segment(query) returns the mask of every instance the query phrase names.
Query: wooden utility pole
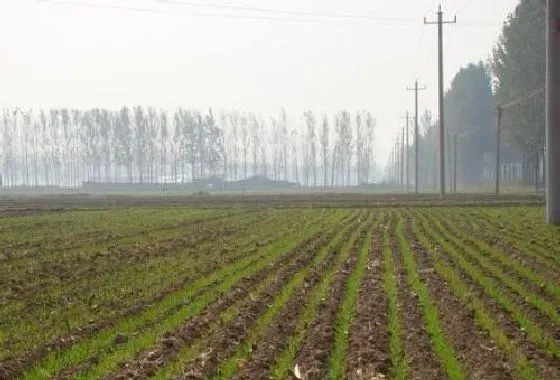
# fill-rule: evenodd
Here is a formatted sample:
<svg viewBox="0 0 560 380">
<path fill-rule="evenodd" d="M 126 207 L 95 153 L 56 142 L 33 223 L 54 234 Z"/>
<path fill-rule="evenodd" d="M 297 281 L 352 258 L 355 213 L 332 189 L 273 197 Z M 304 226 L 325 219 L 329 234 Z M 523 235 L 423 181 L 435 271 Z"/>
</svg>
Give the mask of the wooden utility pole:
<svg viewBox="0 0 560 380">
<path fill-rule="evenodd" d="M 453 192 L 457 194 L 457 144 L 458 136 L 456 132 L 454 135 L 454 147 L 453 151 L 454 155 L 453 162 Z"/>
<path fill-rule="evenodd" d="M 440 186 L 440 196 L 442 199 L 445 195 L 445 143 L 444 112 L 444 88 L 443 65 L 443 24 L 456 23 L 456 15 L 452 21 L 443 21 L 443 14 L 440 3 L 437 14 L 438 18 L 437 22 L 428 22 L 424 17 L 424 24 L 438 24 L 438 73 L 439 81 L 438 79 L 439 95 L 439 120 L 440 124 L 439 133 L 440 137 L 439 152 Z"/>
<path fill-rule="evenodd" d="M 404 147 L 405 140 L 405 136 L 404 128 L 402 128 L 402 136 L 400 145 L 401 153 L 400 157 L 401 161 L 401 190 L 404 191 L 405 183 L 404 177 L 405 169 L 405 145 Z"/>
<path fill-rule="evenodd" d="M 405 151 L 406 157 L 404 160 L 406 164 L 405 174 L 406 178 L 406 191 L 409 192 L 410 190 L 410 165 L 409 142 L 409 120 L 411 119 L 409 115 L 409 112 L 407 111 L 405 116 L 402 117 L 406 119 L 406 123 L 405 130 L 403 138 L 404 136 Z"/>
<path fill-rule="evenodd" d="M 409 192 L 410 190 L 410 175 L 409 148 L 409 115 L 407 110 L 406 117 L 406 130 L 405 134 L 406 136 L 405 143 L 406 165 L 406 191 Z"/>
<path fill-rule="evenodd" d="M 399 186 L 399 167 L 398 156 L 399 154 L 398 149 L 398 145 L 399 144 L 395 143 L 393 151 L 394 151 L 394 180 L 397 187 Z"/>
<path fill-rule="evenodd" d="M 414 91 L 415 95 L 415 117 L 414 115 L 415 123 L 414 137 L 415 151 L 415 193 L 418 194 L 419 192 L 419 134 L 418 111 L 418 90 L 426 90 L 427 88 L 426 86 L 418 87 L 418 82 L 416 79 L 414 88 L 406 88 L 410 91 Z"/>
<path fill-rule="evenodd" d="M 391 178 L 391 182 L 397 183 L 398 181 L 398 179 L 396 167 L 397 167 L 396 160 L 396 155 L 395 146 L 393 146 L 391 153 L 391 163 L 390 168 Z"/>
<path fill-rule="evenodd" d="M 546 145 L 547 191 L 546 218 L 548 223 L 560 225 L 560 109 L 557 104 L 560 100 L 560 0 L 548 0 L 547 14 L 548 18 L 547 33 L 547 90 L 547 112 L 546 135 Z"/>
<path fill-rule="evenodd" d="M 500 178 L 501 156 L 500 158 L 501 152 L 501 123 L 503 112 L 502 108 L 499 104 L 497 107 L 497 112 L 496 116 L 497 118 L 496 126 L 497 130 L 496 137 L 497 135 L 496 150 L 496 171 L 495 176 L 496 180 L 495 191 L 496 195 L 500 195 Z"/>
</svg>

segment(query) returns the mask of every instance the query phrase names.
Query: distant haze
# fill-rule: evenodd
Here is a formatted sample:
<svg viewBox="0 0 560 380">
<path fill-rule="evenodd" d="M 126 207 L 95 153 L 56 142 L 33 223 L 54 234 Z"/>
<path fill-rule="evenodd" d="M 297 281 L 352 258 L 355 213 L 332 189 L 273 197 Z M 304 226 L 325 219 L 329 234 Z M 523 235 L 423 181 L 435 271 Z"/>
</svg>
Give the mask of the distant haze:
<svg viewBox="0 0 560 380">
<path fill-rule="evenodd" d="M 423 25 L 423 16 L 434 21 L 437 2 L 433 0 L 382 1 L 370 0 L 312 0 L 210 1 L 216 5 L 232 5 L 320 13 L 350 14 L 386 19 L 378 22 L 346 18 L 334 19 L 325 17 L 262 13 L 165 4 L 148 0 L 74 0 L 73 3 L 117 5 L 161 10 L 166 13 L 73 6 L 30 0 L 3 0 L 0 4 L 0 107 L 118 107 L 139 104 L 166 108 L 183 107 L 247 110 L 260 113 L 264 116 L 277 115 L 281 107 L 287 108 L 291 123 L 300 123 L 305 109 L 332 114 L 342 109 L 353 111 L 368 108 L 377 119 L 377 155 L 379 163 L 384 163 L 397 132 L 404 122 L 399 117 L 414 106 L 412 93 L 405 90 L 417 78 L 430 89 L 421 94 L 421 108 L 431 108 L 437 116 L 436 27 Z M 486 60 L 500 33 L 501 24 L 516 5 L 517 0 L 459 0 L 443 2 L 445 18 L 457 15 L 458 24 L 445 26 L 446 82 L 463 66 L 472 61 Z"/>
</svg>

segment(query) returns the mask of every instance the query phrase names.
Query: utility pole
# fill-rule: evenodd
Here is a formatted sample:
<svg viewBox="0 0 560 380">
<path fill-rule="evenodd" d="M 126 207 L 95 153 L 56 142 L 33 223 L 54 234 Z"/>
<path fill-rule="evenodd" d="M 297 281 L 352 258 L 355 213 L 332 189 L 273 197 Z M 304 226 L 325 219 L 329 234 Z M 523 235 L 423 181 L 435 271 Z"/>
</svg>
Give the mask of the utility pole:
<svg viewBox="0 0 560 380">
<path fill-rule="evenodd" d="M 454 147 L 453 151 L 454 155 L 453 162 L 453 192 L 457 194 L 457 144 L 458 136 L 456 132 L 454 135 Z"/>
<path fill-rule="evenodd" d="M 543 146 L 542 149 L 543 167 L 543 179 L 542 183 L 543 185 L 543 189 L 546 189 L 547 177 L 546 179 L 547 174 L 546 155 L 546 146 Z"/>
<path fill-rule="evenodd" d="M 397 143 L 395 143 L 394 150 L 394 175 L 395 183 L 398 188 L 399 185 L 399 173 L 398 154 L 398 147 Z"/>
<path fill-rule="evenodd" d="M 393 169 L 394 171 L 394 181 L 397 188 L 399 185 L 399 174 L 398 155 L 398 147 L 396 143 L 395 144 L 393 149 L 394 165 Z"/>
<path fill-rule="evenodd" d="M 393 150 L 394 158 L 394 180 L 396 185 L 398 186 L 399 176 L 398 165 L 398 161 L 397 157 L 398 153 L 396 143 L 395 146 Z"/>
<path fill-rule="evenodd" d="M 391 187 L 393 182 L 396 182 L 396 173 L 395 166 L 396 168 L 395 154 L 395 150 L 393 146 L 391 153 L 390 175 Z"/>
<path fill-rule="evenodd" d="M 405 143 L 405 151 L 406 157 L 404 161 L 406 162 L 406 167 L 405 171 L 406 173 L 406 189 L 408 193 L 410 190 L 410 164 L 409 143 L 409 122 L 411 118 L 408 111 L 407 111 L 405 116 L 402 117 L 406 119 L 406 128 L 403 136 Z"/>
<path fill-rule="evenodd" d="M 450 136 L 450 132 L 449 127 L 446 131 L 446 155 L 447 155 L 446 159 L 448 171 L 449 185 L 449 192 L 453 194 L 453 172 L 452 151 L 452 143 L 453 143 Z"/>
<path fill-rule="evenodd" d="M 394 149 L 392 149 L 390 154 L 389 165 L 388 169 L 389 183 L 392 183 L 394 174 Z"/>
<path fill-rule="evenodd" d="M 414 115 L 415 121 L 414 141 L 415 147 L 415 193 L 418 194 L 419 192 L 419 135 L 418 112 L 418 90 L 426 90 L 427 88 L 426 86 L 418 87 L 418 82 L 416 79 L 414 88 L 407 88 L 407 90 L 415 92 L 415 117 Z"/>
<path fill-rule="evenodd" d="M 410 172 L 409 167 L 410 169 L 409 150 L 409 114 L 407 110 L 406 115 L 406 142 L 405 146 L 406 154 L 406 189 L 408 193 L 410 190 Z"/>
<path fill-rule="evenodd" d="M 560 99 L 560 0 L 548 0 L 548 5 L 547 10 L 548 14 L 547 37 L 547 98 L 546 148 L 547 186 L 547 212 L 546 214 L 547 222 L 551 224 L 560 224 L 560 109 L 557 104 Z"/>
<path fill-rule="evenodd" d="M 495 191 L 496 195 L 500 195 L 500 176 L 501 156 L 500 158 L 501 150 L 501 122 L 503 113 L 502 106 L 498 105 L 497 108 L 497 120 L 496 124 L 497 130 L 496 156 L 496 172 L 495 176 L 496 180 L 496 184 Z"/>
<path fill-rule="evenodd" d="M 402 162 L 400 158 L 401 157 L 400 144 L 401 144 L 400 139 L 400 134 L 397 134 L 397 136 L 395 144 L 395 162 L 396 178 L 396 182 L 398 186 L 402 189 L 402 178 L 403 180 L 401 166 Z"/>
<path fill-rule="evenodd" d="M 404 191 L 405 183 L 404 179 L 405 167 L 405 145 L 404 147 L 405 140 L 405 136 L 404 128 L 402 128 L 402 137 L 400 146 L 401 150 L 401 190 Z"/>
<path fill-rule="evenodd" d="M 452 21 L 443 21 L 443 13 L 441 8 L 441 4 L 439 4 L 437 14 L 438 18 L 437 22 L 428 22 L 424 17 L 424 24 L 438 24 L 438 68 L 439 78 L 438 82 L 439 92 L 439 100 L 440 142 L 439 156 L 440 176 L 440 197 L 444 199 L 445 193 L 445 149 L 444 106 L 444 93 L 443 70 L 443 24 L 456 23 L 456 15 Z"/>
</svg>

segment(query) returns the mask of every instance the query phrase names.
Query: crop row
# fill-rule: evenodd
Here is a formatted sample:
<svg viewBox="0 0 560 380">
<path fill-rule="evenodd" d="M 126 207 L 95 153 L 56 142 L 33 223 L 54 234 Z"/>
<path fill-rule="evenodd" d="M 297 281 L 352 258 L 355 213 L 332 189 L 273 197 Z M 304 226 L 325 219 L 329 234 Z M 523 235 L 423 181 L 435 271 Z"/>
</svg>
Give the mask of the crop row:
<svg viewBox="0 0 560 380">
<path fill-rule="evenodd" d="M 128 293 L 120 298 L 106 298 L 98 308 L 118 308 L 118 302 L 128 305 L 103 323 L 94 321 L 90 330 L 83 319 L 78 325 L 37 335 L 18 350 L 4 349 L 11 359 L 0 363 L 0 377 L 83 379 L 291 379 L 320 380 L 409 379 L 560 379 L 560 340 L 558 336 L 560 288 L 557 278 L 548 274 L 556 264 L 546 242 L 559 240 L 559 235 L 531 218 L 534 231 L 539 231 L 533 243 L 524 241 L 531 233 L 522 231 L 523 209 L 538 217 L 532 207 L 490 208 L 474 207 L 416 207 L 349 209 L 271 210 L 220 216 L 199 223 L 203 227 L 191 245 L 161 245 L 166 253 L 132 263 L 104 278 L 120 286 L 136 283 L 135 272 L 159 290 L 148 293 Z M 26 320 L 17 331 L 14 317 L 10 337 L 34 328 Z M 31 347 L 46 341 L 49 333 L 56 337 L 54 346 L 51 341 L 40 350 Z M 139 256 L 149 255 L 148 240 L 139 247 Z M 498 215 L 512 215 L 513 222 L 502 224 Z M 153 260 L 158 266 L 143 266 Z"/>
<path fill-rule="evenodd" d="M 105 331 L 109 327 L 117 325 L 123 317 L 132 318 L 141 313 L 150 313 L 156 318 L 163 316 L 155 310 L 157 306 L 173 300 L 181 303 L 181 290 L 190 289 L 195 281 L 205 280 L 208 285 L 221 283 L 224 278 L 216 274 L 216 269 L 238 264 L 241 260 L 256 259 L 260 253 L 271 247 L 280 244 L 289 244 L 300 236 L 298 232 L 307 231 L 311 228 L 320 228 L 325 225 L 320 212 L 305 218 L 298 217 L 294 214 L 283 215 L 272 215 L 254 226 L 251 234 L 235 234 L 223 236 L 211 242 L 202 242 L 196 246 L 185 250 L 173 250 L 162 256 L 165 260 L 158 260 L 147 266 L 126 266 L 119 272 L 113 273 L 91 282 L 92 286 L 74 289 L 70 283 L 60 288 L 67 293 L 83 291 L 85 296 L 70 305 L 75 312 L 69 312 L 69 308 L 56 304 L 52 305 L 49 310 L 44 307 L 33 307 L 32 301 L 22 302 L 31 312 L 45 314 L 49 317 L 40 324 L 33 323 L 33 315 L 27 319 L 17 313 L 7 314 L 8 318 L 2 320 L 5 355 L 10 355 L 18 363 L 19 359 L 32 357 L 34 362 L 52 348 L 73 346 L 88 335 Z M 58 337 L 36 350 L 19 355 L 17 354 L 46 341 L 49 337 Z M 47 288 L 44 293 L 60 302 L 62 298 L 53 293 Z M 329 220 L 340 218 L 343 213 L 336 213 L 331 215 Z"/>
</svg>

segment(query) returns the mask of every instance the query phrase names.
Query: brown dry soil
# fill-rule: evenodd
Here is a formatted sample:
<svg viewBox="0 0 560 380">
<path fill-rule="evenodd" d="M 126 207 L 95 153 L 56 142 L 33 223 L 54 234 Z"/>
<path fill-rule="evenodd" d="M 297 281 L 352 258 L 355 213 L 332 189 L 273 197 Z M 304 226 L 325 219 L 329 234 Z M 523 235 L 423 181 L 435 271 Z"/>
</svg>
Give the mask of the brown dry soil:
<svg viewBox="0 0 560 380">
<path fill-rule="evenodd" d="M 488 244 L 493 247 L 502 249 L 506 253 L 514 260 L 536 273 L 541 274 L 545 280 L 558 283 L 559 274 L 554 271 L 549 267 L 537 266 L 533 266 L 528 257 L 510 245 L 508 245 L 496 238 Z M 487 257 L 493 265 L 499 267 L 502 272 L 513 278 L 526 289 L 534 293 L 548 301 L 553 303 L 557 301 L 552 295 L 548 294 L 544 288 L 538 284 L 533 283 L 528 279 L 520 275 L 511 267 L 505 266 L 496 259 Z M 475 241 L 479 238 L 477 234 L 470 235 L 473 237 L 459 236 L 451 226 L 449 220 L 440 220 L 441 224 L 446 231 L 456 238 L 459 238 L 464 246 L 477 249 Z"/>
<path fill-rule="evenodd" d="M 289 302 L 283 307 L 274 323 L 267 331 L 264 338 L 252 349 L 253 353 L 248 361 L 242 364 L 238 378 L 243 379 L 268 379 L 270 367 L 274 364 L 275 356 L 287 344 L 288 333 L 293 332 L 295 325 L 305 303 L 303 302 L 321 280 L 323 274 L 333 263 L 340 250 L 346 241 L 356 224 L 349 224 L 344 236 L 334 247 L 330 247 L 327 256 L 321 264 L 309 272 L 303 281 L 304 285 L 295 291 Z M 215 334 L 215 338 L 211 338 L 205 347 L 211 347 L 203 355 L 186 367 L 179 379 L 202 380 L 215 374 L 221 362 L 220 358 L 226 359 L 245 338 L 248 331 L 258 316 L 254 316 L 249 322 L 245 319 L 244 323 L 234 322 L 230 328 L 241 330 L 241 334 L 235 337 L 224 332 Z M 318 247 L 310 251 L 308 256 L 304 258 L 304 262 L 300 262 L 297 269 L 292 269 L 284 279 L 284 285 L 288 282 L 290 277 L 309 264 L 318 251 Z M 282 288 L 275 288 L 274 293 L 266 292 L 265 302 L 270 302 Z"/>
<path fill-rule="evenodd" d="M 290 300 L 284 307 L 277 320 L 266 331 L 265 336 L 255 348 L 250 359 L 243 364 L 238 375 L 233 378 L 237 380 L 248 380 L 258 378 L 264 379 L 268 377 L 272 368 L 275 363 L 278 356 L 286 349 L 289 342 L 289 338 L 294 334 L 299 319 L 303 313 L 306 304 L 313 291 L 320 282 L 323 274 L 329 268 L 331 268 L 337 256 L 354 229 L 348 229 L 345 233 L 343 237 L 335 246 L 331 248 L 326 259 L 319 267 L 312 270 L 305 279 L 304 286 L 298 289 Z"/>
<path fill-rule="evenodd" d="M 12 358 L 0 363 L 0 379 L 7 378 L 15 378 L 21 375 L 26 370 L 46 356 L 51 350 L 59 350 L 67 348 L 80 341 L 96 333 L 114 325 L 121 320 L 139 314 L 150 306 L 155 304 L 167 297 L 169 295 L 183 288 L 193 281 L 193 277 L 185 276 L 178 281 L 168 286 L 155 294 L 150 299 L 137 302 L 133 307 L 120 310 L 116 314 L 87 325 L 81 326 L 64 336 L 58 337 L 37 347 L 33 350 L 22 355 Z M 233 254 L 231 257 L 225 257 L 221 262 L 217 262 L 206 268 L 201 268 L 199 275 L 212 272 L 220 265 L 224 265 L 234 261 L 239 258 Z M 178 245 L 187 247 L 183 243 L 171 242 L 174 247 Z M 195 246 L 203 242 L 199 239 L 196 239 Z M 221 236 L 222 240 L 231 234 L 227 233 Z M 193 296 L 205 292 L 206 288 L 199 290 L 201 291 Z M 207 236 L 210 231 L 203 234 L 203 236 Z M 135 252 L 130 252 L 134 258 Z"/>
<path fill-rule="evenodd" d="M 294 334 L 311 295 L 327 272 L 333 268 L 343 246 L 351 244 L 348 259 L 338 264 L 327 296 L 320 304 L 309 325 L 305 326 L 305 335 L 294 359 L 305 380 L 326 379 L 335 342 L 335 326 L 350 275 L 355 268 L 359 251 L 367 234 L 363 227 L 373 228 L 372 242 L 365 274 L 360 285 L 352 322 L 348 332 L 348 346 L 343 380 L 385 379 L 391 371 L 388 325 L 388 301 L 384 286 L 383 242 L 386 233 L 393 256 L 398 290 L 398 312 L 405 358 L 408 365 L 408 379 L 446 379 L 447 375 L 425 327 L 426 322 L 423 309 L 408 280 L 396 231 L 396 220 L 401 213 L 395 208 L 388 211 L 389 217 L 372 227 L 356 212 L 336 226 L 308 238 L 287 251 L 270 266 L 242 279 L 230 290 L 208 304 L 201 313 L 190 318 L 145 349 L 134 353 L 133 359 L 118 364 L 114 371 L 104 376 L 105 380 L 146 379 L 152 377 L 161 369 L 174 362 L 182 351 L 192 346 L 201 347 L 174 377 L 179 379 L 203 380 L 217 375 L 222 365 L 243 347 L 256 324 L 282 292 L 285 286 L 301 271 L 308 270 L 301 287 L 297 287 L 266 328 L 259 332 L 260 339 L 250 347 L 250 353 L 240 361 L 235 380 L 270 379 L 272 369 Z M 418 267 L 419 278 L 426 286 L 447 341 L 452 347 L 467 379 L 478 380 L 488 379 L 513 380 L 517 378 L 514 359 L 503 352 L 479 326 L 470 307 L 453 294 L 453 290 L 435 270 L 432 253 L 422 246 L 412 227 L 411 221 L 404 219 L 404 233 Z M 498 199 L 491 196 L 454 196 L 442 202 L 431 196 L 375 196 L 359 194 L 320 194 L 310 194 L 189 197 L 170 197 L 163 202 L 162 207 L 181 205 L 197 207 L 249 207 L 351 207 L 358 204 L 367 208 L 375 206 L 388 207 L 396 203 L 442 205 L 458 203 L 494 204 Z M 496 320 L 498 326 L 528 360 L 536 366 L 544 379 L 560 379 L 560 362 L 544 352 L 512 321 L 512 316 L 457 266 L 451 255 L 438 246 L 437 253 L 444 263 L 454 268 L 458 277 L 471 289 L 471 297 L 480 299 L 486 311 Z M 53 348 L 69 347 L 127 316 L 132 316 L 171 293 L 187 286 L 192 279 L 186 278 L 162 290 L 151 299 L 119 312 L 115 319 L 92 324 L 77 334 L 42 345 L 29 354 L 0 363 L 0 379 L 15 379 Z M 153 206 L 156 200 L 150 197 L 84 198 L 20 200 L 0 206 L 0 214 L 13 215 L 20 213 L 60 212 L 67 209 L 113 207 L 117 198 L 119 207 Z M 523 310 L 525 315 L 558 342 L 558 326 L 553 325 L 497 279 L 493 278 L 498 288 Z M 97 364 L 95 356 L 55 374 L 53 378 L 72 379 Z M 421 223 L 419 233 L 434 241 L 434 233 L 453 234 L 451 223 L 440 218 L 443 228 Z M 196 247 L 206 239 L 218 239 L 217 227 L 172 244 Z M 521 285 L 549 300 L 537 287 L 496 262 L 492 262 Z M 499 198 L 513 205 L 541 202 L 538 198 Z M 312 267 L 312 263 L 323 246 L 329 249 L 323 261 Z M 465 253 L 465 258 L 487 276 L 491 274 L 480 267 L 480 263 Z M 424 213 L 426 219 L 438 217 L 436 210 Z M 334 244 L 332 238 L 342 230 L 341 239 Z M 163 244 L 162 249 L 173 251 L 178 247 Z M 229 319 L 222 320 L 222 314 L 234 310 Z M 150 253 L 141 251 L 130 253 L 140 257 Z M 539 266 L 527 265 L 542 276 Z M 472 245 L 472 240 L 466 239 L 464 246 Z M 348 241 L 356 230 L 354 241 Z M 289 379 L 300 378 L 291 373 Z M 524 254 L 513 250 L 514 255 Z"/>
<path fill-rule="evenodd" d="M 499 281 L 489 270 L 482 267 L 478 259 L 465 254 L 465 259 L 479 268 L 480 273 L 486 277 L 493 279 L 500 292 L 514 303 L 517 307 L 521 309 L 526 318 L 543 330 L 546 335 L 551 337 L 558 342 L 560 335 L 560 326 L 557 325 L 545 315 L 541 313 L 525 299 L 507 286 Z M 524 286 L 526 290 L 536 289 L 540 287 L 528 287 L 528 282 L 513 271 L 509 271 L 499 264 L 494 264 L 515 281 L 519 284 Z M 446 243 L 448 243 L 457 248 L 462 249 L 458 245 L 448 239 Z M 434 227 L 434 231 L 442 231 Z M 469 246 L 469 244 L 465 244 L 465 246 Z"/>
<path fill-rule="evenodd" d="M 225 360 L 246 337 L 251 327 L 256 321 L 266 310 L 288 281 L 303 267 L 308 265 L 313 258 L 316 251 L 315 247 L 307 247 L 303 251 L 303 255 L 299 257 L 295 265 L 290 266 L 287 271 L 282 271 L 276 276 L 274 280 L 264 291 L 242 307 L 238 316 L 226 327 L 217 331 L 209 336 L 205 341 L 203 345 L 205 352 L 199 356 L 191 363 L 186 365 L 182 373 L 178 378 L 183 379 L 202 380 L 215 375 L 222 361 Z"/>
<path fill-rule="evenodd" d="M 382 375 L 387 376 L 390 364 L 389 355 L 389 339 L 387 327 L 388 321 L 388 299 L 384 288 L 383 273 L 383 262 L 382 245 L 384 234 L 384 225 L 375 231 L 369 256 L 367 270 L 363 280 L 360 286 L 355 319 L 354 323 L 349 332 L 349 347 L 346 379 L 353 380 L 375 379 Z"/>
<path fill-rule="evenodd" d="M 7 197 L 0 200 L 0 216 L 20 216 L 39 215 L 52 212 L 64 212 L 69 210 L 110 209 L 125 207 L 167 207 L 182 206 L 212 208 L 235 207 L 292 207 L 312 205 L 326 207 L 373 207 L 381 205 L 393 205 L 423 203 L 428 203 L 436 205 L 501 204 L 505 203 L 516 204 L 543 204 L 543 195 L 503 195 L 497 196 L 490 194 L 449 194 L 443 200 L 436 194 L 423 194 L 419 195 L 405 194 L 390 194 L 342 193 L 334 191 L 301 191 L 292 193 L 281 194 L 265 193 L 222 195 L 218 193 L 207 195 L 170 196 L 166 197 L 158 196 L 144 196 L 71 194 L 44 196 L 35 198 L 27 197 Z"/>
<path fill-rule="evenodd" d="M 285 267 L 290 268 L 295 265 L 301 264 L 302 257 L 300 257 L 304 251 L 311 250 L 318 245 L 327 244 L 329 240 L 326 233 L 319 233 L 295 247 L 290 253 L 283 256 L 279 261 L 256 274 L 245 278 L 228 293 L 220 296 L 217 300 L 208 305 L 201 314 L 188 321 L 173 332 L 168 332 L 159 345 L 138 353 L 136 358 L 132 362 L 120 363 L 121 370 L 108 375 L 108 379 L 121 378 L 129 378 L 140 379 L 147 378 L 178 353 L 183 346 L 190 343 L 193 339 L 200 338 L 219 318 L 220 313 L 248 294 L 266 275 L 277 271 L 275 280 L 279 280 L 279 274 L 285 271 Z M 71 379 L 75 373 L 87 370 L 93 364 L 97 364 L 94 357 L 84 362 L 72 367 L 65 369 L 59 377 Z M 164 319 L 165 315 L 161 315 L 152 324 Z M 171 314 L 177 309 L 169 309 L 166 315 Z M 203 288 L 197 294 L 203 293 L 208 288 Z M 144 327 L 150 327 L 150 323 Z"/>
<path fill-rule="evenodd" d="M 394 221 L 391 220 L 389 230 L 389 243 L 391 246 L 397 277 L 399 308 L 399 319 L 401 322 L 402 334 L 404 342 L 405 359 L 409 365 L 409 379 L 444 379 L 446 376 L 440 363 L 432 347 L 430 337 L 425 328 L 421 306 L 417 296 L 413 291 L 407 280 L 406 270 L 399 251 L 395 229 Z"/>
<path fill-rule="evenodd" d="M 447 338 L 455 349 L 457 354 L 462 360 L 463 366 L 470 379 L 475 380 L 493 379 L 498 380 L 513 380 L 515 377 L 506 357 L 497 347 L 487 334 L 477 328 L 471 311 L 458 299 L 453 294 L 450 288 L 441 277 L 436 274 L 428 254 L 417 240 L 412 232 L 409 220 L 406 227 L 407 237 L 415 256 L 419 271 L 420 277 L 427 286 L 431 296 L 438 309 L 438 315 Z"/>
<path fill-rule="evenodd" d="M 301 369 L 302 375 L 306 380 L 317 380 L 326 378 L 328 370 L 329 359 L 331 351 L 334 345 L 335 325 L 336 319 L 345 289 L 347 280 L 350 274 L 355 267 L 359 250 L 363 243 L 367 233 L 363 229 L 350 250 L 348 259 L 344 262 L 341 268 L 335 273 L 335 277 L 325 301 L 321 303 L 317 311 L 315 318 L 309 327 L 305 338 L 301 348 L 296 358 L 296 362 Z"/>
<path fill-rule="evenodd" d="M 475 283 L 473 279 L 457 268 L 457 271 L 460 275 L 461 280 L 468 285 L 473 298 L 478 298 L 483 302 L 485 311 L 493 317 L 499 327 L 506 335 L 510 339 L 514 342 L 522 354 L 533 363 L 536 365 L 541 375 L 546 379 L 560 379 L 560 360 L 552 358 L 533 343 L 525 333 L 515 321 L 511 319 L 509 312 L 501 307 L 496 300 L 488 296 L 482 287 Z M 452 258 L 443 249 L 439 249 L 438 251 L 443 261 L 450 266 L 455 267 Z"/>
<path fill-rule="evenodd" d="M 202 339 L 215 324 L 217 329 L 225 327 L 220 325 L 220 314 L 238 302 L 244 305 L 254 297 L 250 297 L 251 292 L 258 288 L 259 284 L 263 282 L 266 277 L 273 273 L 276 277 L 273 282 L 281 280 L 287 273 L 305 265 L 307 260 L 302 252 L 315 250 L 328 243 L 330 236 L 324 233 L 309 240 L 274 264 L 250 277 L 246 277 L 229 292 L 207 306 L 203 312 L 181 326 L 176 330 L 168 333 L 159 345 L 138 354 L 132 362 L 121 363 L 121 370 L 107 376 L 106 379 L 127 379 L 132 378 L 137 379 L 148 378 L 154 374 L 156 370 L 175 357 L 181 349 L 197 340 Z"/>
<path fill-rule="evenodd" d="M 110 271 L 116 271 L 123 267 L 137 265 L 152 259 L 195 248 L 206 242 L 226 238 L 242 231 L 247 225 L 224 226 L 219 223 L 209 222 L 202 228 L 189 229 L 185 228 L 184 236 L 180 238 L 175 238 L 139 245 L 112 247 L 109 254 L 95 253 L 89 256 L 80 255 L 63 262 L 51 261 L 42 261 L 40 269 L 20 278 L 12 280 L 13 290 L 11 297 L 18 299 L 31 296 L 41 291 L 54 280 L 67 282 L 74 281 L 82 281 L 100 276 Z M 42 281 L 30 281 L 25 277 L 43 278 Z M 257 224 L 260 220 L 251 220 L 249 224 Z M 30 303 L 29 307 L 37 307 Z M 25 313 L 25 308 L 20 312 Z"/>
</svg>

